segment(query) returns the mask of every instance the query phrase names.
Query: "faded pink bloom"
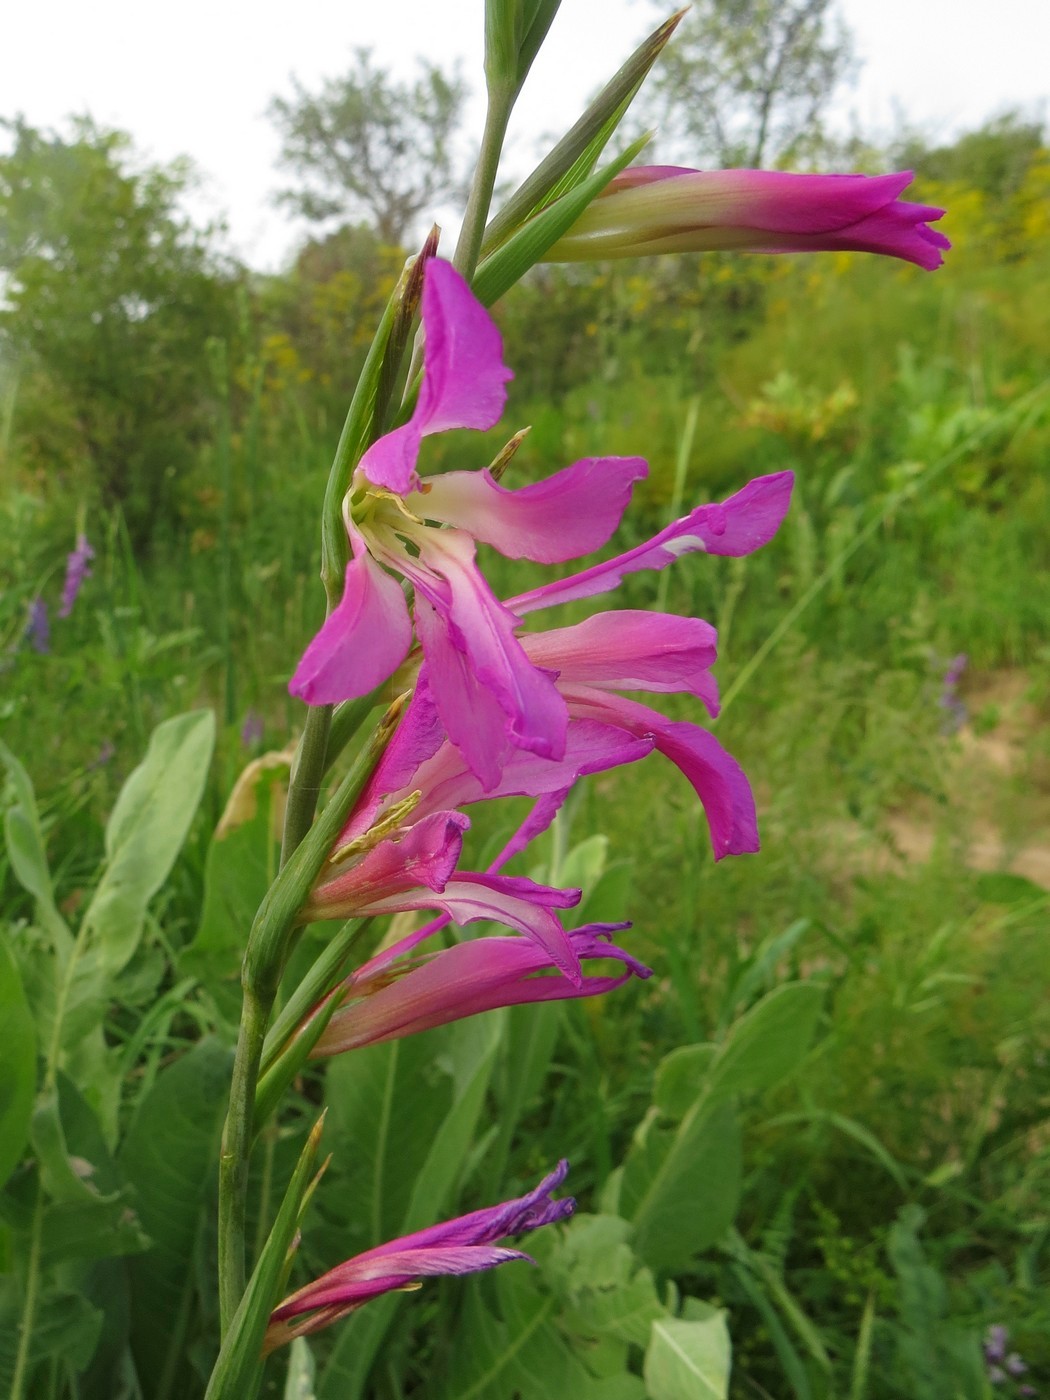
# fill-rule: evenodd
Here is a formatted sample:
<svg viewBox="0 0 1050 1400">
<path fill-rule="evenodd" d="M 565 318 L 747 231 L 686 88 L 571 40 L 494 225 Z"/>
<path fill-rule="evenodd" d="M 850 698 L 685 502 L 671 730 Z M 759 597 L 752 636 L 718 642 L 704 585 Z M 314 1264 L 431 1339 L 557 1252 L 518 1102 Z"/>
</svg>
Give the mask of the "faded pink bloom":
<svg viewBox="0 0 1050 1400">
<path fill-rule="evenodd" d="M 564 1159 L 538 1186 L 524 1196 L 493 1207 L 482 1209 L 390 1242 L 348 1260 L 289 1296 L 272 1312 L 263 1343 L 264 1355 L 300 1336 L 310 1335 L 332 1324 L 374 1298 L 388 1292 L 406 1289 L 425 1277 L 480 1272 L 519 1258 L 532 1262 L 522 1251 L 494 1244 L 498 1240 L 527 1233 L 571 1216 L 576 1204 L 570 1196 L 555 1201 L 550 1194 L 563 1183 L 569 1167 Z"/>
</svg>

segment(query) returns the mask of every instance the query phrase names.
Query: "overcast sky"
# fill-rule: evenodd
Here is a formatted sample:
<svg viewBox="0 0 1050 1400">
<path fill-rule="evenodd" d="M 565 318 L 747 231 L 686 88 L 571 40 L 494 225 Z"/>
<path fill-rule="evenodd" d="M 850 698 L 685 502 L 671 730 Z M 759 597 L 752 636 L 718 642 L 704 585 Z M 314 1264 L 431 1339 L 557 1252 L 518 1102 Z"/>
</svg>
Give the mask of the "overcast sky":
<svg viewBox="0 0 1050 1400">
<path fill-rule="evenodd" d="M 279 143 L 265 110 L 274 93 L 288 94 L 293 72 L 308 89 L 344 69 L 354 46 L 371 46 L 377 63 L 407 78 L 418 53 L 449 67 L 459 58 L 464 75 L 480 95 L 483 0 L 299 0 L 279 5 L 270 0 L 183 0 L 179 8 L 136 0 L 52 0 L 38 5 L 12 3 L 5 15 L 0 53 L 0 116 L 22 113 L 33 126 L 56 126 L 71 112 L 89 112 L 98 122 L 128 131 L 142 151 L 158 162 L 189 154 L 206 177 L 207 210 L 227 216 L 233 249 L 257 268 L 274 268 L 287 258 L 298 231 L 269 201 L 281 178 L 274 165 Z M 1045 112 L 1050 89 L 1050 0 L 839 0 L 863 64 L 858 82 L 837 104 L 844 128 L 853 119 L 864 135 L 885 135 L 894 129 L 897 111 L 943 140 L 1012 105 Z M 511 158 L 523 174 L 540 133 L 561 130 L 577 116 L 585 100 L 661 17 L 648 0 L 565 0 L 523 94 L 512 130 Z"/>
</svg>

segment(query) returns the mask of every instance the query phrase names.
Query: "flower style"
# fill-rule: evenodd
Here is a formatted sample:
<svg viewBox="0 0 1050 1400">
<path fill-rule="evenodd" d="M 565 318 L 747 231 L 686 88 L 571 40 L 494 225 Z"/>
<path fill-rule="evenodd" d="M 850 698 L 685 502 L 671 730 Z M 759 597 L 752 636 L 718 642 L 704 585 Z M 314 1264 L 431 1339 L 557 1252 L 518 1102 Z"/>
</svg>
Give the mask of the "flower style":
<svg viewBox="0 0 1050 1400">
<path fill-rule="evenodd" d="M 371 1299 L 392 1291 L 412 1289 L 424 1277 L 465 1274 L 486 1270 L 515 1259 L 533 1260 L 522 1251 L 494 1244 L 507 1236 L 523 1234 L 570 1217 L 576 1205 L 571 1196 L 553 1200 L 551 1193 L 564 1181 L 569 1165 L 564 1160 L 526 1196 L 474 1212 L 390 1242 L 348 1260 L 289 1296 L 272 1312 L 263 1345 L 264 1355 L 300 1336 L 309 1335 L 341 1319 Z"/>
<path fill-rule="evenodd" d="M 579 962 L 602 959 L 617 960 L 625 970 L 615 975 L 588 975 L 575 982 L 555 968 L 549 955 L 532 941 L 518 937 L 485 937 L 415 957 L 408 956 L 431 929 L 420 930 L 379 953 L 332 992 L 341 1002 L 310 1054 L 319 1059 L 364 1046 L 399 1038 L 501 1007 L 535 1002 L 600 995 L 620 987 L 633 975 L 646 980 L 652 971 L 610 941 L 612 934 L 630 926 L 622 923 L 586 925 L 567 934 Z"/>
<path fill-rule="evenodd" d="M 556 564 L 603 546 L 618 525 L 634 484 L 648 469 L 640 458 L 600 458 L 580 461 L 544 481 L 515 490 L 502 488 L 489 471 L 460 471 L 421 481 L 415 467 L 423 437 L 455 427 L 489 428 L 500 418 L 510 372 L 503 364 L 499 331 L 457 272 L 447 263 L 431 260 L 425 271 L 421 313 L 426 337 L 423 380 L 411 420 L 372 444 L 357 466 L 343 512 L 351 548 L 343 598 L 308 647 L 291 681 L 290 690 L 312 704 L 333 703 L 368 693 L 395 671 L 412 645 L 412 626 L 402 588 L 388 569 L 410 581 L 414 588 L 416 630 L 431 668 L 435 699 L 450 737 L 469 754 L 471 765 L 488 788 L 496 785 L 502 765 L 516 748 L 557 760 L 564 751 L 568 715 L 550 677 L 530 665 L 515 634 L 516 619 L 493 595 L 475 563 L 475 542 L 481 539 L 509 557 Z M 461 704 L 465 676 L 479 679 L 485 710 L 470 714 Z"/>
<path fill-rule="evenodd" d="M 898 199 L 912 179 L 912 171 L 873 176 L 858 174 L 805 174 L 744 169 L 704 171 L 672 166 L 630 167 L 615 178 L 544 257 L 548 261 L 577 261 L 693 251 L 728 250 L 776 253 L 799 251 L 863 251 L 897 257 L 931 270 L 941 265 L 950 240 L 928 224 L 941 218 L 945 210 Z"/>
</svg>

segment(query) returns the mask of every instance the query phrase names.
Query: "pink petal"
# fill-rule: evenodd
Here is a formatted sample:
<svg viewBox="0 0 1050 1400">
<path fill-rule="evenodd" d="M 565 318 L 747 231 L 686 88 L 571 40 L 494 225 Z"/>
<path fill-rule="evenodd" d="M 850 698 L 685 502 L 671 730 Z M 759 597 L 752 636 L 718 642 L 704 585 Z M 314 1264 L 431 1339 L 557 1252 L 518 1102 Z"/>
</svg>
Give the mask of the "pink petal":
<svg viewBox="0 0 1050 1400">
<path fill-rule="evenodd" d="M 400 585 L 376 563 L 362 547 L 346 568 L 343 597 L 306 649 L 289 684 L 289 691 L 313 705 L 332 704 L 368 694 L 394 672 L 411 648 L 412 630 L 405 598 Z"/>
<path fill-rule="evenodd" d="M 418 907 L 418 901 L 429 898 L 423 891 L 439 892 L 445 888 L 454 871 L 462 849 L 463 832 L 470 826 L 468 818 L 456 812 L 445 811 L 432 814 L 399 831 L 357 860 L 346 870 L 314 889 L 304 912 L 306 918 L 350 916 L 376 912 L 380 903 L 393 901 L 401 907 L 407 894 L 413 902 L 403 907 Z"/>
<path fill-rule="evenodd" d="M 591 552 L 603 546 L 618 526 L 631 497 L 634 482 L 645 477 L 649 468 L 641 458 L 584 459 L 537 483 L 512 490 L 499 485 L 488 472 L 451 472 L 428 478 L 406 504 L 416 515 L 460 527 L 510 558 L 524 558 L 543 563 L 562 562 Z"/>
<path fill-rule="evenodd" d="M 427 531 L 418 567 L 405 566 L 417 589 L 416 627 L 428 665 L 432 695 L 451 741 L 462 751 L 487 790 L 497 785 L 502 765 L 520 747 L 554 760 L 563 754 L 568 714 L 551 678 L 532 665 L 515 634 L 517 619 L 493 594 L 474 562 L 474 541 L 462 531 Z"/>
<path fill-rule="evenodd" d="M 716 861 L 727 855 L 755 852 L 759 847 L 756 813 L 750 786 L 741 767 L 722 747 L 709 731 L 692 723 L 671 721 L 656 711 L 620 696 L 583 686 L 566 685 L 565 693 L 572 715 L 598 719 L 611 724 L 619 724 L 630 733 L 651 738 L 656 749 L 676 765 L 692 785 L 702 803 L 709 826 Z"/>
<path fill-rule="evenodd" d="M 409 422 L 382 437 L 366 451 L 357 468 L 373 483 L 403 496 L 417 485 L 416 463 L 422 437 L 453 428 L 489 429 L 500 419 L 506 398 L 505 383 L 514 376 L 502 361 L 502 340 L 493 320 L 452 265 L 433 258 L 425 269 L 422 311 L 424 334 L 424 371 L 418 399 Z"/>
<path fill-rule="evenodd" d="M 793 481 L 792 472 L 784 472 L 754 479 L 723 503 L 699 506 L 687 516 L 670 524 L 651 540 L 608 561 L 508 600 L 507 606 L 520 617 L 534 610 L 610 591 L 628 574 L 648 569 L 660 571 L 682 555 L 695 552 L 734 556 L 747 555 L 768 542 L 778 530 L 789 505 Z"/>
<path fill-rule="evenodd" d="M 522 636 L 523 645 L 532 663 L 557 673 L 561 682 L 573 682 L 603 688 L 665 692 L 689 692 L 700 698 L 713 716 L 718 715 L 718 686 L 708 670 L 716 658 L 716 630 L 703 620 L 653 612 L 624 610 L 596 614 L 578 625 Z"/>
</svg>

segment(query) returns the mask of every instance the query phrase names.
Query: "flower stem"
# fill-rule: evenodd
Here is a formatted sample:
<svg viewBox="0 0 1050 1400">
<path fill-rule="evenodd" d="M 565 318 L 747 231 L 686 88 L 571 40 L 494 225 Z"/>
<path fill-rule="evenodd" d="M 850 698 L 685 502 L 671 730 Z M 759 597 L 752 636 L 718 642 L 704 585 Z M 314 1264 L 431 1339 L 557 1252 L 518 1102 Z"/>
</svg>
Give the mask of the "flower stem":
<svg viewBox="0 0 1050 1400">
<path fill-rule="evenodd" d="M 332 705 L 308 706 L 305 725 L 289 784 L 280 861 L 282 869 L 309 830 L 316 810 L 322 780 L 326 767 L 327 748 L 332 715 Z"/>
<path fill-rule="evenodd" d="M 507 83 L 490 87 L 486 117 L 479 156 L 474 172 L 455 253 L 452 263 L 467 281 L 471 282 L 478 261 L 508 122 L 517 91 Z"/>
<path fill-rule="evenodd" d="M 244 1290 L 245 1282 L 246 1202 L 255 1092 L 260 1057 L 273 998 L 262 995 L 245 982 L 243 1008 L 232 1076 L 229 1109 L 223 1136 L 219 1170 L 218 1261 L 221 1334 L 226 1335 Z"/>
</svg>

